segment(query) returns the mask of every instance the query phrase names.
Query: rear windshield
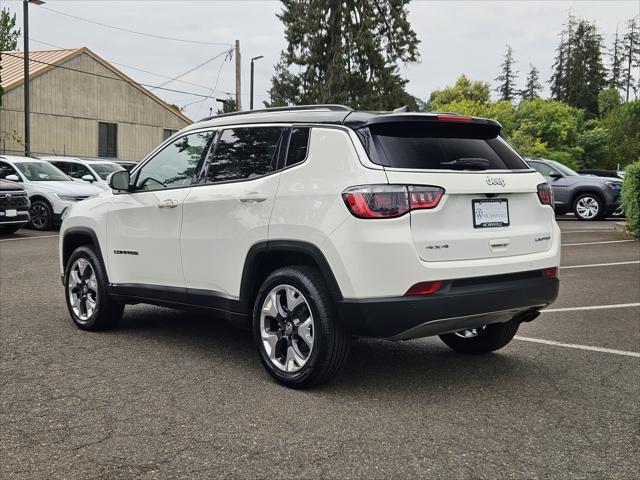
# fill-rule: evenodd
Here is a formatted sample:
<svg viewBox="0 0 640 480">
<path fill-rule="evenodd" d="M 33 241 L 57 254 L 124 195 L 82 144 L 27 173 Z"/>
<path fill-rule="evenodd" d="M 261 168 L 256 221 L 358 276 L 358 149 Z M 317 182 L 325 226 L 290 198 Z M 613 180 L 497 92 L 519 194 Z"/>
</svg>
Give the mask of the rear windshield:
<svg viewBox="0 0 640 480">
<path fill-rule="evenodd" d="M 372 125 L 358 132 L 374 163 L 394 168 L 419 169 L 474 170 L 497 169 L 529 169 L 527 165 L 515 151 L 500 137 L 498 128 L 490 125 L 466 124 L 449 124 L 442 122 L 423 122 L 419 123 L 392 123 Z"/>
</svg>

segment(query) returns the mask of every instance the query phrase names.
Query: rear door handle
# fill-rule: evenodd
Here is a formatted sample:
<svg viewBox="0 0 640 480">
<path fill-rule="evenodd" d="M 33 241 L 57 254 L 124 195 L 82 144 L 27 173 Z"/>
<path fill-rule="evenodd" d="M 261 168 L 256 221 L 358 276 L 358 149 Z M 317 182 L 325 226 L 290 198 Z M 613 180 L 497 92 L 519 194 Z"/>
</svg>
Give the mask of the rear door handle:
<svg viewBox="0 0 640 480">
<path fill-rule="evenodd" d="M 258 192 L 250 192 L 240 196 L 240 200 L 242 203 L 255 202 L 262 202 L 266 200 L 267 199 L 266 195 Z"/>
<path fill-rule="evenodd" d="M 178 206 L 178 201 L 169 199 L 159 202 L 157 206 L 160 208 L 174 208 Z"/>
</svg>

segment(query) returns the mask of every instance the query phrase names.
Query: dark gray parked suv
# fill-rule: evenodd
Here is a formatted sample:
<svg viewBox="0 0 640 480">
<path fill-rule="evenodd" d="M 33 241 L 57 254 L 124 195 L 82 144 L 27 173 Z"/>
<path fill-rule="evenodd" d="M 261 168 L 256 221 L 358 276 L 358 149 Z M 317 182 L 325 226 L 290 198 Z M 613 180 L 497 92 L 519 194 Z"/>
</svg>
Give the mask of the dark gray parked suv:
<svg viewBox="0 0 640 480">
<path fill-rule="evenodd" d="M 581 175 L 566 166 L 555 161 L 538 158 L 526 158 L 528 164 L 544 176 L 552 188 L 554 196 L 554 207 L 557 214 L 574 213 L 579 220 L 597 220 L 612 214 L 621 209 L 621 199 L 622 181 L 618 178 L 612 178 Z"/>
</svg>

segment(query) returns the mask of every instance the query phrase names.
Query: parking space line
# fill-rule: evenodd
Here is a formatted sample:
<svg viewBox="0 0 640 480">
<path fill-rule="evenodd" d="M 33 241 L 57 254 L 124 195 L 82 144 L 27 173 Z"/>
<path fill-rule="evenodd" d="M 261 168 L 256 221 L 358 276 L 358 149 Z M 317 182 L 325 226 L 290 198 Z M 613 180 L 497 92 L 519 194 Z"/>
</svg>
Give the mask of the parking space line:
<svg viewBox="0 0 640 480">
<path fill-rule="evenodd" d="M 543 344 L 547 345 L 591 351 L 614 354 L 619 355 L 640 358 L 640 353 L 636 352 L 627 351 L 598 347 L 574 344 L 553 341 L 535 338 L 527 337 L 515 336 L 514 339 L 535 343 Z"/>
<path fill-rule="evenodd" d="M 571 307 L 561 308 L 547 309 L 540 311 L 543 313 L 566 312 L 573 311 L 594 310 L 607 309 L 624 308 L 639 307 L 640 303 L 628 303 L 624 304 L 620 304 L 602 305 L 593 306 Z"/>
<path fill-rule="evenodd" d="M 59 235 L 43 235 L 39 236 L 25 237 L 16 238 L 4 239 L 0 239 L 0 242 L 15 241 L 33 239 L 48 238 L 55 237 L 59 237 Z"/>
<path fill-rule="evenodd" d="M 567 269 L 584 268 L 597 267 L 612 266 L 623 265 L 636 264 L 640 264 L 640 261 L 626 261 L 624 262 L 618 262 L 608 263 L 594 264 L 580 265 L 568 266 L 564 266 L 558 267 L 561 269 Z"/>
<path fill-rule="evenodd" d="M 603 241 L 589 242 L 575 243 L 561 244 L 561 246 L 574 246 L 591 245 L 602 244 L 621 243 L 630 242 L 634 242 L 637 240 L 630 239 L 628 240 L 619 240 Z"/>
</svg>

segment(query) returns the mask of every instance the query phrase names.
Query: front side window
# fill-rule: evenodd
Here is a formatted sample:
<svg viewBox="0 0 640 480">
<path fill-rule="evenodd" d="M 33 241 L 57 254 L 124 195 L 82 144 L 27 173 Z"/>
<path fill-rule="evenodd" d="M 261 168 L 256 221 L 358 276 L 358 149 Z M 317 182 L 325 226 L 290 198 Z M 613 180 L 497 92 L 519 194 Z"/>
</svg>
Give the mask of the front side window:
<svg viewBox="0 0 640 480">
<path fill-rule="evenodd" d="M 99 122 L 99 139 L 98 157 L 117 158 L 117 124 L 111 123 Z"/>
<path fill-rule="evenodd" d="M 42 162 L 19 162 L 15 164 L 17 169 L 30 181 L 72 181 L 70 178 L 57 168 L 48 162 L 40 161 Z"/>
<path fill-rule="evenodd" d="M 68 172 L 64 172 L 73 178 L 80 179 L 84 176 L 88 175 L 95 178 L 90 171 L 86 166 L 78 163 L 68 163 Z"/>
<path fill-rule="evenodd" d="M 190 185 L 202 158 L 205 154 L 213 133 L 209 131 L 190 134 L 176 139 L 157 154 L 140 169 L 137 177 L 136 190 L 155 190 L 180 187 Z"/>
<path fill-rule="evenodd" d="M 207 174 L 207 182 L 215 182 L 249 179 L 265 175 L 275 170 L 278 150 L 283 134 L 289 129 L 281 127 L 250 127 L 244 128 L 227 129 L 222 132 L 210 159 Z"/>
<path fill-rule="evenodd" d="M 529 165 L 541 174 L 546 177 L 550 177 L 553 174 L 557 174 L 558 172 L 553 168 L 547 164 L 546 163 L 536 162 L 530 162 Z"/>
</svg>

